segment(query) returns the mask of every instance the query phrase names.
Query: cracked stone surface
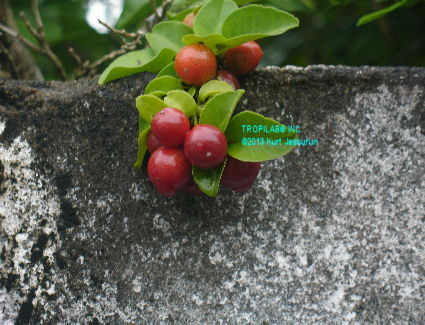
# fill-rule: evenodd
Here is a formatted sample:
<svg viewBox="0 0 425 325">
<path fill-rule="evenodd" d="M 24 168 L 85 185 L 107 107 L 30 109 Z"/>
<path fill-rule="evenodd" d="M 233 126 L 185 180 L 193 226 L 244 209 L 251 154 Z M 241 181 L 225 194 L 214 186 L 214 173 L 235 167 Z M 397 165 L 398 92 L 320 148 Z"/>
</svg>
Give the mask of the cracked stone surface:
<svg viewBox="0 0 425 325">
<path fill-rule="evenodd" d="M 299 147 L 283 158 L 264 163 L 253 189 L 242 195 L 221 188 L 217 198 L 190 197 L 181 192 L 167 200 L 157 194 L 144 171 L 137 173 L 133 168 L 137 152 L 137 112 L 134 101 L 154 75 L 137 75 L 99 87 L 94 80 L 43 83 L 0 80 L 0 262 L 0 324 L 382 324 L 425 324 L 425 69 L 328 66 L 311 66 L 303 68 L 289 66 L 282 68 L 267 68 L 254 72 L 240 82 L 246 91 L 238 110 L 249 109 L 291 125 L 301 125 L 300 139 L 317 139 L 319 145 Z"/>
</svg>

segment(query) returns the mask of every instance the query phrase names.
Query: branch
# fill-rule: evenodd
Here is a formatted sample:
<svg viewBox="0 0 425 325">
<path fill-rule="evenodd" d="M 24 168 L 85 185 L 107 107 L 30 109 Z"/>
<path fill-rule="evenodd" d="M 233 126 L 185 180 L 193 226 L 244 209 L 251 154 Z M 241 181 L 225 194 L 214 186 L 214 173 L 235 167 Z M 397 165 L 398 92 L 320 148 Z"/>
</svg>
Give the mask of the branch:
<svg viewBox="0 0 425 325">
<path fill-rule="evenodd" d="M 62 80 L 66 80 L 67 78 L 64 68 L 61 62 L 51 49 L 47 42 L 45 38 L 44 29 L 40 14 L 37 0 L 32 0 L 32 10 L 36 21 L 36 25 L 37 29 L 33 27 L 25 15 L 21 11 L 20 15 L 29 31 L 37 40 L 40 46 L 38 47 L 28 41 L 23 42 L 28 46 L 42 54 L 46 55 L 53 63 L 56 67 L 59 73 Z M 20 39 L 24 38 L 21 35 Z"/>
<path fill-rule="evenodd" d="M 11 36 L 11 33 L 15 35 L 18 28 L 15 21 L 13 12 L 9 0 L 0 0 L 0 22 L 4 28 L 0 29 L 4 32 L 0 32 L 0 42 L 3 46 L 2 47 L 8 51 L 10 55 L 5 55 L 4 58 L 0 58 L 0 62 L 3 70 L 10 72 L 9 77 L 20 79 L 42 80 L 44 79 L 40 70 L 26 44 L 18 38 Z"/>
<path fill-rule="evenodd" d="M 154 11 L 155 17 L 156 20 L 160 19 L 160 17 L 158 13 L 156 4 L 155 0 L 150 0 L 153 11 Z"/>
</svg>

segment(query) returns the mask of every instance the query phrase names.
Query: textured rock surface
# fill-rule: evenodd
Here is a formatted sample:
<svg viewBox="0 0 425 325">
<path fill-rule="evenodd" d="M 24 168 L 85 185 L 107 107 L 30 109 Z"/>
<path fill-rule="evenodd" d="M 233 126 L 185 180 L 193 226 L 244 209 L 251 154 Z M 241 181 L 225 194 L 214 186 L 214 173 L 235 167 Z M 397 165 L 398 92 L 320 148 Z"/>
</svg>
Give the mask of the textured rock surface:
<svg viewBox="0 0 425 325">
<path fill-rule="evenodd" d="M 48 83 L 0 81 L 0 173 L 1 257 L 0 324 L 40 323 L 123 324 L 159 323 L 198 324 L 313 324 L 375 323 L 412 324 L 425 323 L 425 177 L 425 68 L 359 68 L 313 66 L 306 68 L 270 68 L 256 72 L 241 83 L 247 91 L 241 109 L 248 108 L 288 124 L 300 124 L 302 131 L 300 139 L 318 139 L 318 146 L 300 147 L 284 158 L 264 164 L 254 188 L 243 196 L 221 188 L 218 198 L 192 198 L 180 193 L 171 199 L 164 199 L 155 192 L 145 171 L 138 175 L 132 168 L 137 152 L 137 112 L 133 101 L 153 75 L 133 77 L 98 87 L 95 80 L 68 83 Z"/>
</svg>

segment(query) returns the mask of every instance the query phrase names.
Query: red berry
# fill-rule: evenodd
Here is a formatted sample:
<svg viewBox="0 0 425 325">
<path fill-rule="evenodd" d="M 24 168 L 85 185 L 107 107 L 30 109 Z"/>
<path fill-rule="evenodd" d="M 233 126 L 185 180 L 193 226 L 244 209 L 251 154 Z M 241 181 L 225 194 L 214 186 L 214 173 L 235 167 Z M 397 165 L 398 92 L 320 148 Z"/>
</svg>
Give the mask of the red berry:
<svg viewBox="0 0 425 325">
<path fill-rule="evenodd" d="M 166 197 L 171 196 L 176 193 L 179 189 L 187 183 L 191 175 L 191 166 L 185 157 L 182 149 L 166 147 L 159 147 L 150 157 L 148 164 L 148 173 L 149 177 L 160 194 Z"/>
<path fill-rule="evenodd" d="M 183 21 L 183 23 L 193 28 L 194 18 L 195 20 L 195 14 L 192 12 L 185 16 L 185 17 Z"/>
<path fill-rule="evenodd" d="M 221 179 L 221 184 L 232 189 L 237 192 L 244 192 L 249 190 L 252 186 L 256 178 L 261 167 L 260 162 L 244 162 L 229 156 L 228 155 L 226 163 Z"/>
<path fill-rule="evenodd" d="M 184 144 L 184 153 L 187 159 L 195 166 L 204 169 L 208 169 L 213 168 L 221 164 L 226 157 L 227 151 L 227 140 L 223 132 L 215 126 L 203 124 L 198 124 L 190 131 L 186 137 Z"/>
<path fill-rule="evenodd" d="M 224 81 L 231 85 L 233 88 L 235 90 L 240 88 L 240 84 L 239 84 L 238 80 L 234 74 L 229 71 L 225 70 L 219 70 L 217 73 L 216 78 L 217 80 Z"/>
<path fill-rule="evenodd" d="M 257 43 L 253 41 L 248 42 L 231 49 L 227 50 L 225 54 L 225 63 L 228 69 L 232 72 L 239 75 L 243 75 L 248 73 L 256 68 L 260 62 L 263 55 L 261 48 Z"/>
<path fill-rule="evenodd" d="M 193 45 L 188 45 L 182 48 L 178 53 L 175 60 L 175 68 L 176 72 L 183 82 L 190 85 L 194 85 L 198 87 L 211 80 L 215 77 L 217 69 L 217 61 L 213 52 L 206 46 L 202 44 L 191 44 Z"/>
<path fill-rule="evenodd" d="M 186 184 L 182 187 L 182 191 L 189 195 L 198 196 L 206 194 L 202 192 L 202 191 L 195 182 L 192 176 Z"/>
<path fill-rule="evenodd" d="M 161 142 L 156 138 L 152 132 L 150 132 L 147 138 L 147 147 L 150 154 L 152 154 L 155 150 L 161 146 L 162 146 Z"/>
<path fill-rule="evenodd" d="M 159 142 L 166 146 L 178 146 L 184 143 L 185 137 L 187 133 L 190 129 L 190 124 L 189 120 L 185 114 L 179 110 L 172 108 L 164 108 L 154 116 L 151 126 L 152 132 Z"/>
</svg>

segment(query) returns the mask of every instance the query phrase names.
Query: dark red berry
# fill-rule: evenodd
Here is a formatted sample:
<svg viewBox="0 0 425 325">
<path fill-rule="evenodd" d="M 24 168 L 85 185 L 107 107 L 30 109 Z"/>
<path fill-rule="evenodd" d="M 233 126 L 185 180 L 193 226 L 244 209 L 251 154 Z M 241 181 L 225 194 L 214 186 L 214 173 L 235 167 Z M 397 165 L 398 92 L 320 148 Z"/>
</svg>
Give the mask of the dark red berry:
<svg viewBox="0 0 425 325">
<path fill-rule="evenodd" d="M 149 177 L 160 194 L 166 197 L 171 196 L 176 193 L 179 189 L 187 183 L 191 175 L 191 166 L 185 157 L 182 149 L 166 147 L 161 147 L 154 151 L 154 152 L 151 156 L 148 163 L 148 173 Z"/>
<path fill-rule="evenodd" d="M 162 146 L 161 142 L 156 138 L 152 132 L 150 132 L 147 138 L 147 147 L 150 154 L 152 154 L 155 150 L 161 146 Z"/>
<path fill-rule="evenodd" d="M 229 71 L 225 70 L 219 70 L 217 73 L 216 78 L 217 80 L 224 81 L 231 85 L 234 90 L 239 89 L 240 87 L 238 80 L 234 74 Z"/>
<path fill-rule="evenodd" d="M 220 183 L 225 186 L 230 188 L 237 192 L 244 192 L 249 190 L 252 186 L 258 174 L 261 167 L 260 162 L 244 162 L 229 156 L 227 158 L 226 165 L 223 172 Z"/>
<path fill-rule="evenodd" d="M 187 84 L 199 87 L 208 81 L 212 80 L 215 76 L 217 71 L 217 61 L 213 52 L 206 46 L 202 44 L 192 44 L 184 47 L 179 51 L 175 59 L 175 69 L 177 74 L 181 79 L 181 80 Z"/>
<path fill-rule="evenodd" d="M 183 21 L 183 23 L 193 28 L 193 27 L 195 16 L 196 15 L 192 12 L 185 16 L 185 17 Z"/>
<path fill-rule="evenodd" d="M 152 132 L 159 142 L 166 146 L 178 146 L 183 144 L 185 137 L 187 133 L 190 129 L 190 124 L 189 120 L 185 114 L 179 110 L 172 108 L 164 108 L 154 116 L 151 126 Z"/>
<path fill-rule="evenodd" d="M 225 63 L 227 68 L 232 72 L 238 75 L 243 75 L 248 73 L 256 68 L 260 62 L 263 55 L 261 48 L 256 42 L 251 41 L 231 49 L 227 50 L 225 54 Z"/>
<path fill-rule="evenodd" d="M 198 124 L 190 131 L 186 137 L 184 144 L 184 152 L 187 159 L 195 166 L 204 169 L 208 169 L 213 168 L 221 164 L 226 157 L 227 151 L 227 140 L 223 132 L 215 126 L 203 124 Z"/>
<path fill-rule="evenodd" d="M 189 195 L 198 196 L 206 194 L 204 193 L 203 193 L 194 180 L 192 176 L 186 184 L 182 187 L 182 191 Z"/>
</svg>

